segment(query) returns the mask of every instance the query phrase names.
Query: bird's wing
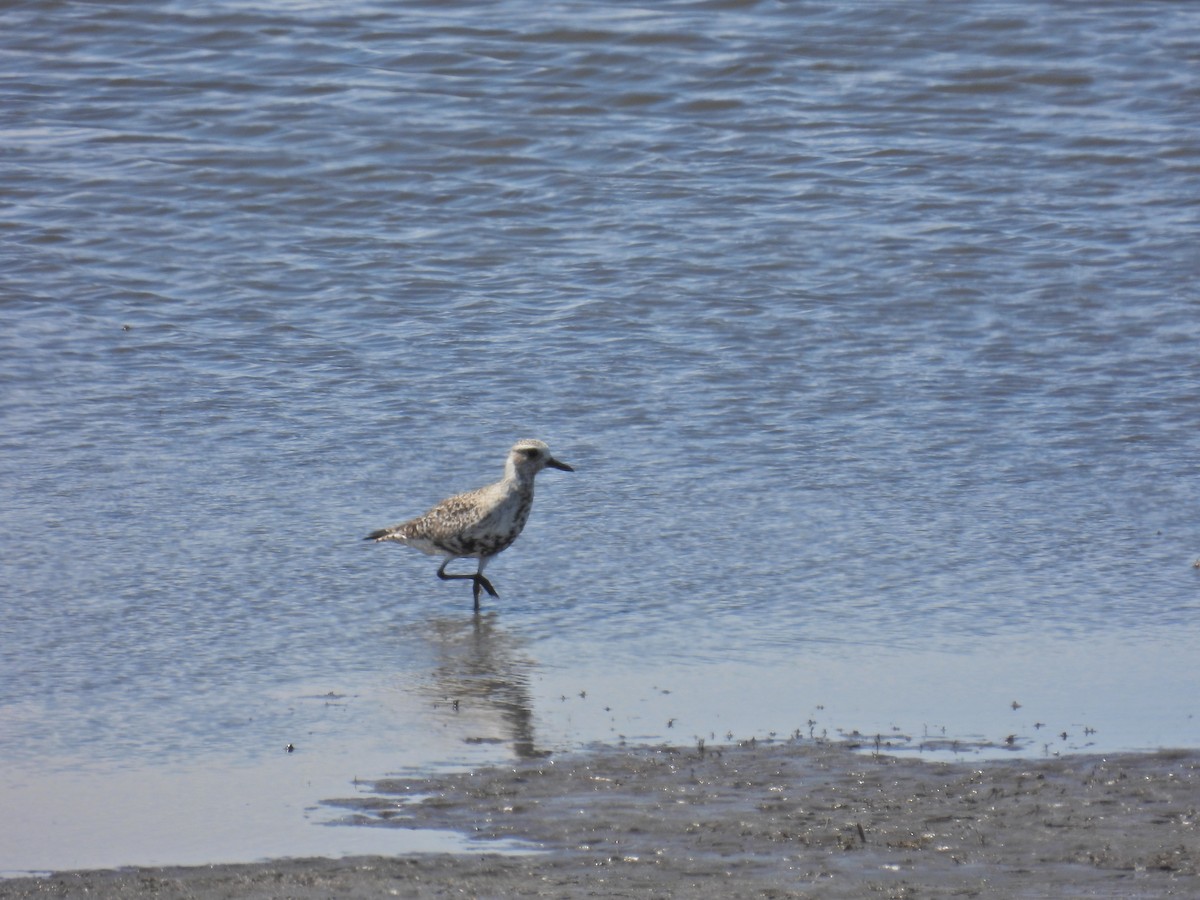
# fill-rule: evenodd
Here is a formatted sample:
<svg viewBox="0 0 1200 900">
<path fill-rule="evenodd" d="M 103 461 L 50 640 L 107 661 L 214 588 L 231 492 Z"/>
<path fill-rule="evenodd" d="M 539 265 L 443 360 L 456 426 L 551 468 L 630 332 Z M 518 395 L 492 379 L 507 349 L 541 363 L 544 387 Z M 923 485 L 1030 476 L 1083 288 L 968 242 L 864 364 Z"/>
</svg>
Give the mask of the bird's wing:
<svg viewBox="0 0 1200 900">
<path fill-rule="evenodd" d="M 486 521 L 491 506 L 486 501 L 486 487 L 452 496 L 440 502 L 414 521 L 424 527 L 435 528 L 439 531 L 460 532 L 472 530 Z"/>
</svg>

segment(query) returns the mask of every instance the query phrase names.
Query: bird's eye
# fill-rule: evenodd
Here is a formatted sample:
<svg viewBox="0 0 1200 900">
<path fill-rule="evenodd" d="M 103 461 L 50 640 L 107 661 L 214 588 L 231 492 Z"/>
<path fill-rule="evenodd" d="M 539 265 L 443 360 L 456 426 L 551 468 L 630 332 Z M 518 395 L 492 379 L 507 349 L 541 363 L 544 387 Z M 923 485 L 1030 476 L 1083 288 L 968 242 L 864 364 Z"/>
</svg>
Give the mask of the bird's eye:
<svg viewBox="0 0 1200 900">
<path fill-rule="evenodd" d="M 540 452 L 538 448 L 523 448 L 521 451 L 525 456 L 532 459 L 537 457 Z"/>
</svg>

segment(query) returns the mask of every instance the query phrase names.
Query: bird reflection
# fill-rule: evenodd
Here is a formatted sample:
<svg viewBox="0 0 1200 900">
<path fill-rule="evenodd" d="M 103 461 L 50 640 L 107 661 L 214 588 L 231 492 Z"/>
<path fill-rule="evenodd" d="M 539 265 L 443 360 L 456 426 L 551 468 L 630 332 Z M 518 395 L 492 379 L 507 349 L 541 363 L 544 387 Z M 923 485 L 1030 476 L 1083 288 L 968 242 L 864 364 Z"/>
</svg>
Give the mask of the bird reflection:
<svg viewBox="0 0 1200 900">
<path fill-rule="evenodd" d="M 498 712 L 500 730 L 518 758 L 532 758 L 546 755 L 535 745 L 529 675 L 536 663 L 523 652 L 520 641 L 500 627 L 495 614 L 461 618 L 442 618 L 429 620 L 427 640 L 438 656 L 429 688 L 436 702 L 446 704 L 456 712 L 478 714 L 481 724 Z"/>
</svg>

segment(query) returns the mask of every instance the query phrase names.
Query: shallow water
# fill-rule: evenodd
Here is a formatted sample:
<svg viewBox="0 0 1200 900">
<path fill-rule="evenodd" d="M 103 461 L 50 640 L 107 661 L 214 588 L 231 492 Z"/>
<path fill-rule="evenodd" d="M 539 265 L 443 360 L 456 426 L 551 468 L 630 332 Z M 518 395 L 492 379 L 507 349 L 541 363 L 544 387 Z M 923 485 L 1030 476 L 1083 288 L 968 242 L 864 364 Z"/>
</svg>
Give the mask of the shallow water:
<svg viewBox="0 0 1200 900">
<path fill-rule="evenodd" d="M 281 824 L 325 822 L 318 802 L 358 776 L 494 760 L 604 740 L 693 740 L 823 731 L 1020 740 L 1020 753 L 1200 745 L 1196 703 L 1200 530 L 1196 517 L 1200 148 L 1192 64 L 1200 47 L 1200 12 L 1187 3 L 910 5 L 687 3 L 620 9 L 510 2 L 477 9 L 406 6 L 32 4 L 0 12 L 0 135 L 0 590 L 0 746 L 3 831 L 33 820 L 45 832 L 0 857 L 0 871 L 138 862 L 139 803 L 113 806 L 140 772 L 152 797 L 165 778 L 179 798 L 214 797 L 213 771 L 261 773 L 228 780 L 288 784 L 287 766 L 314 773 L 256 812 Z M 524 435 L 541 436 L 577 473 L 544 473 L 527 533 L 488 569 L 502 596 L 473 623 L 467 586 L 436 581 L 434 560 L 359 538 L 499 474 L 505 448 Z M 284 853 L 215 800 L 190 821 L 216 860 Z M 82 777 L 96 793 L 94 831 L 112 839 L 85 853 L 60 815 Z M 352 845 L 345 829 L 317 829 L 332 854 Z"/>
</svg>

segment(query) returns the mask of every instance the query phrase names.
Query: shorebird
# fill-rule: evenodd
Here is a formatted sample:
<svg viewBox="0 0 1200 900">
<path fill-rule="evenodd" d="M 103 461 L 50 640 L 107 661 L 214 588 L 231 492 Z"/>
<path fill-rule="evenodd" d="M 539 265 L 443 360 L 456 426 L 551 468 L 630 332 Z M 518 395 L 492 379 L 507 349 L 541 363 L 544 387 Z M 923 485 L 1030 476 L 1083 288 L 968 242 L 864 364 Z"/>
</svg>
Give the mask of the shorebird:
<svg viewBox="0 0 1200 900">
<path fill-rule="evenodd" d="M 444 558 L 436 574 L 443 580 L 472 579 L 475 612 L 479 611 L 481 589 L 493 597 L 500 596 L 482 572 L 490 560 L 511 545 L 524 528 L 531 509 L 536 474 L 547 467 L 574 472 L 572 466 L 554 459 L 547 444 L 539 440 L 528 439 L 517 442 L 508 453 L 503 479 L 495 483 L 445 499 L 420 516 L 402 523 L 372 532 L 365 539 L 377 542 L 392 541 Z M 479 560 L 476 573 L 446 573 L 446 565 L 455 558 L 474 558 Z"/>
</svg>

